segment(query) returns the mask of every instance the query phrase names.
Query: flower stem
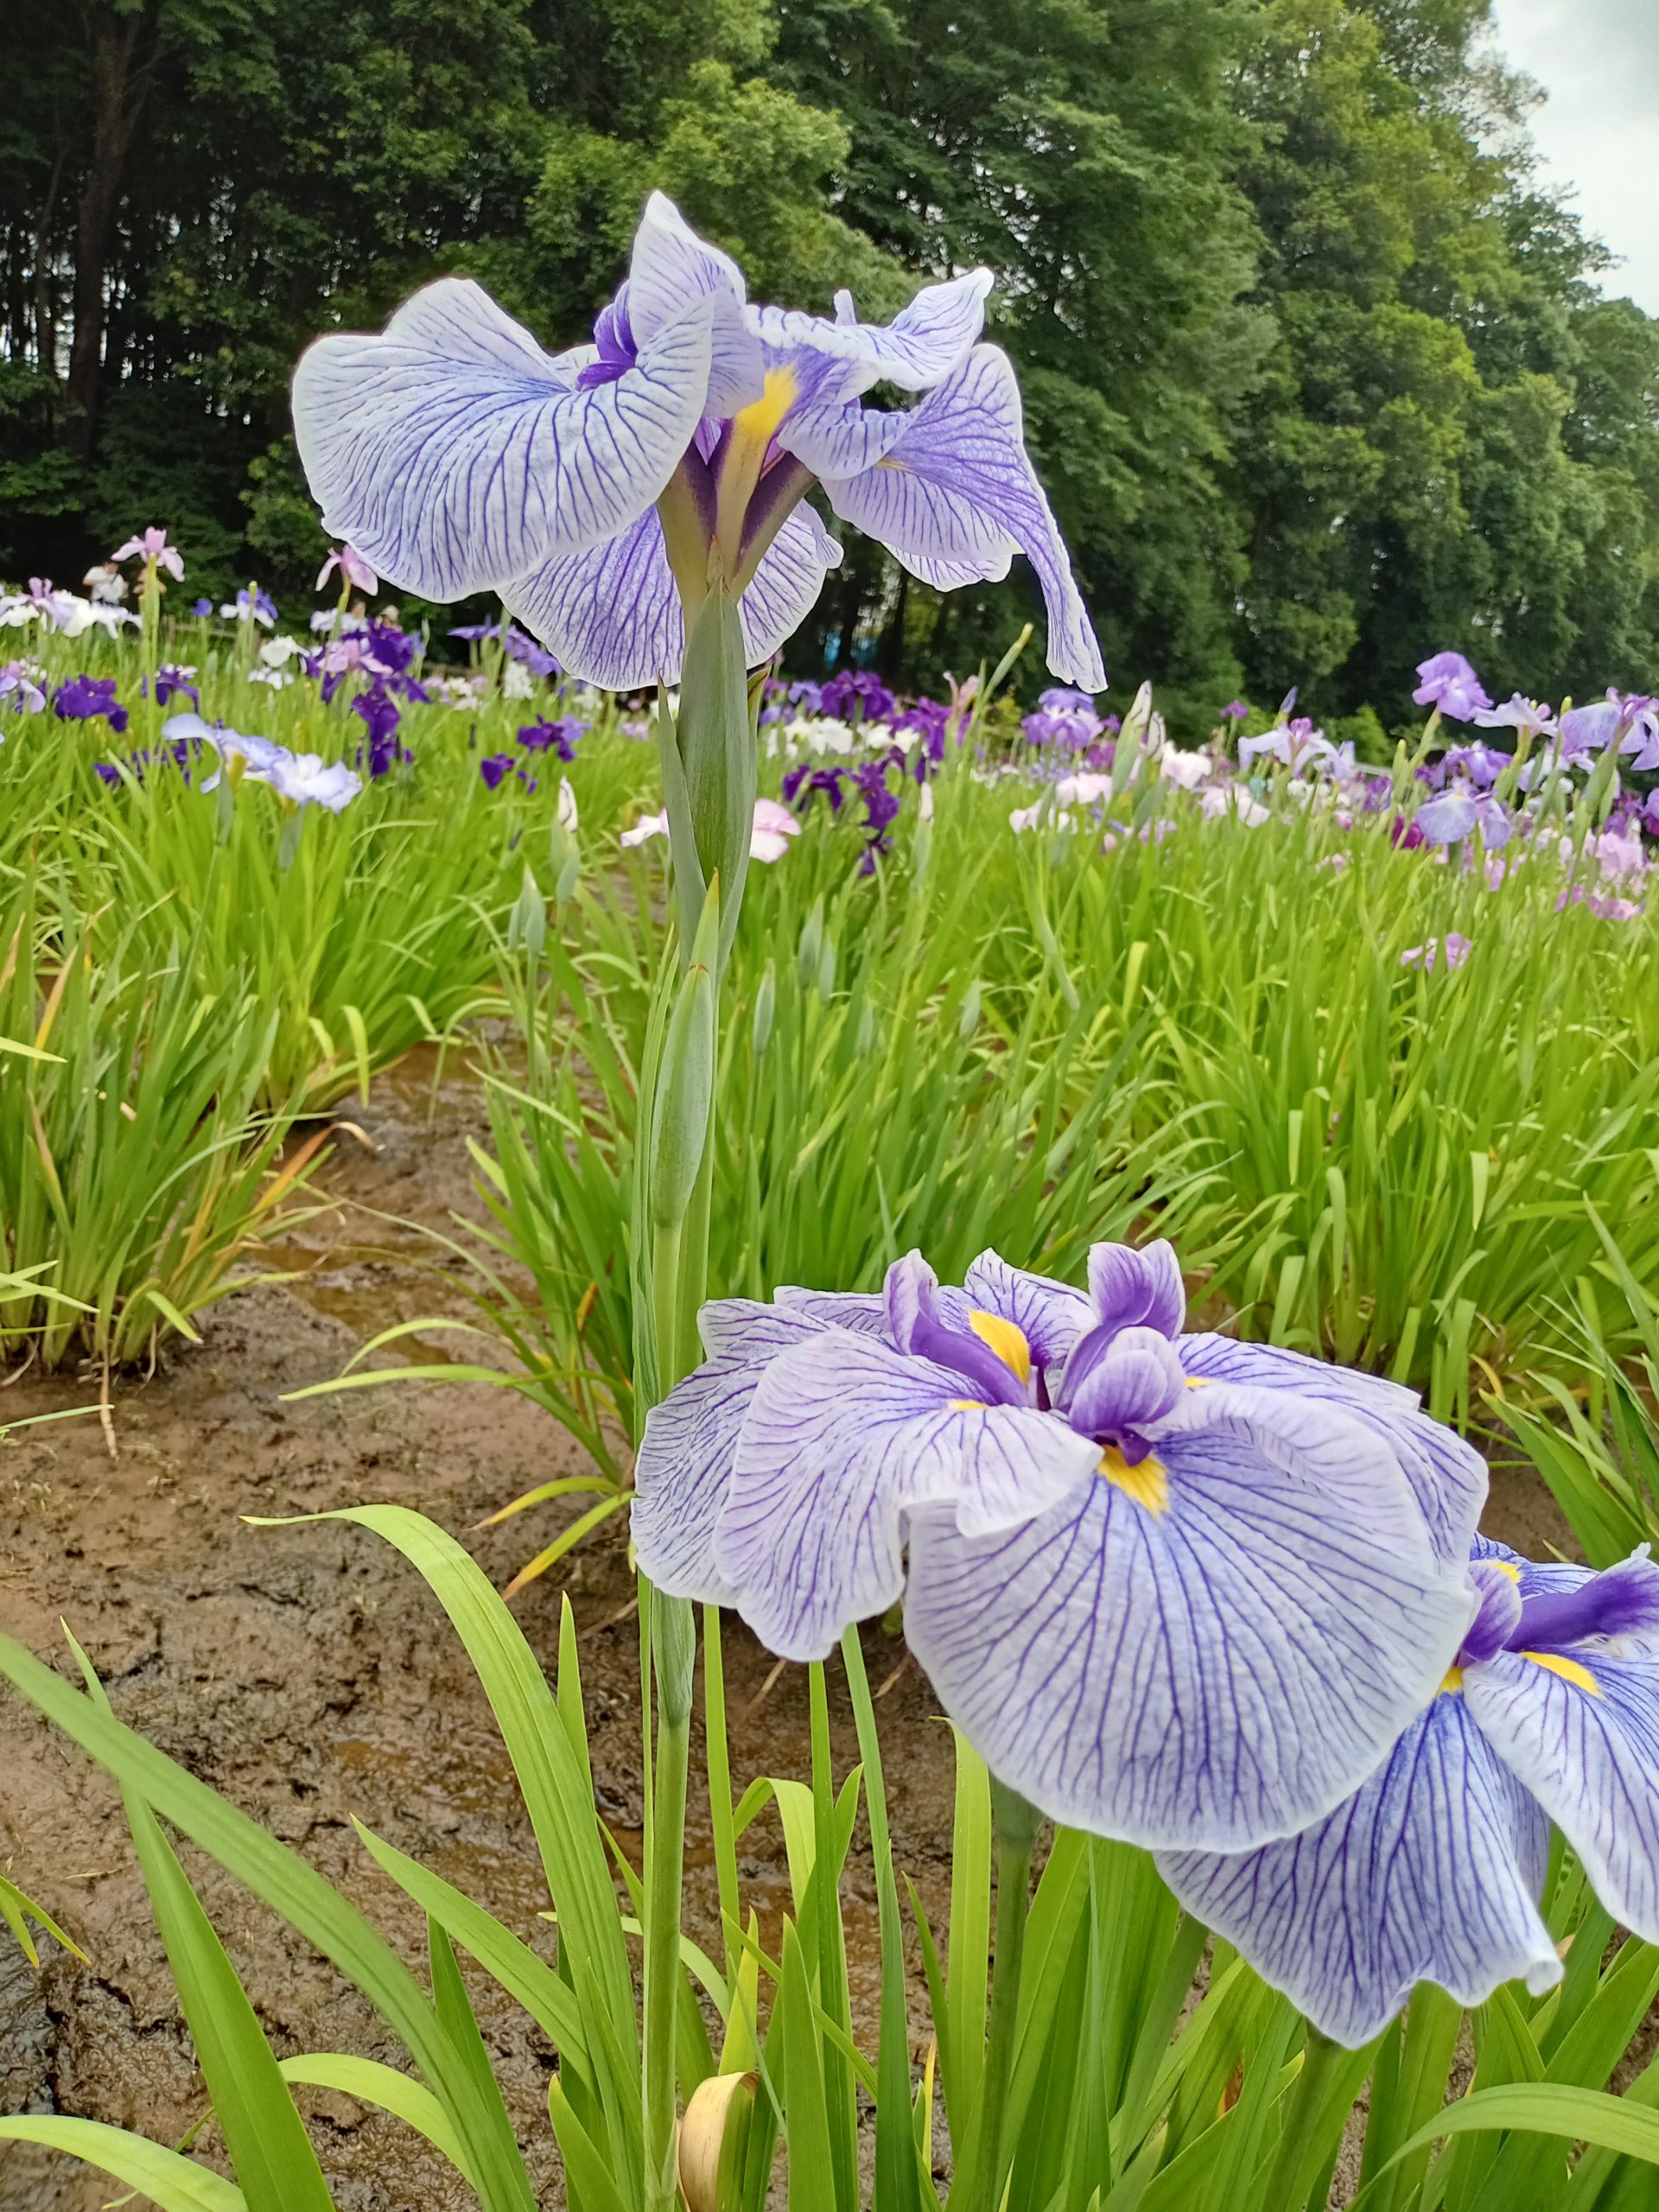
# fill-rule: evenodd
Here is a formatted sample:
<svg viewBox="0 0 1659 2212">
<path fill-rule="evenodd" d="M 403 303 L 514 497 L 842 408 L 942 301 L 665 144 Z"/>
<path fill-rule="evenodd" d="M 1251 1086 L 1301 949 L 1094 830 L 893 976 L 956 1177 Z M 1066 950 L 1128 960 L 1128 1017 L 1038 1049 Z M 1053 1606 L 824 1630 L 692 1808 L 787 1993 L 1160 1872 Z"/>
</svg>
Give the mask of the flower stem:
<svg viewBox="0 0 1659 2212">
<path fill-rule="evenodd" d="M 1002 2139 L 1014 2060 L 1033 1852 L 1043 1817 L 1022 1798 L 992 1777 L 991 1795 L 998 1849 L 996 1929 L 987 2053 L 978 2123 L 969 2164 L 967 2212 L 995 2212 L 1000 2202 L 1005 2160 Z"/>
<path fill-rule="evenodd" d="M 695 1621 L 691 1602 L 652 1592 L 651 1633 L 658 1707 L 655 1784 L 645 1876 L 647 1890 L 644 1983 L 644 2097 L 646 2212 L 671 2212 L 677 2196 L 675 2151 L 676 2101 L 674 2036 L 680 1965 L 680 1911 L 688 1777 L 690 1707 L 696 1645 Z"/>
<path fill-rule="evenodd" d="M 1354 2055 L 1309 2026 L 1301 2068 L 1287 2101 L 1280 2143 L 1270 2180 L 1260 2202 L 1272 2212 L 1301 2212 L 1326 2153 L 1335 2149 L 1319 2128 L 1320 2112 L 1342 2071 L 1354 2063 Z M 1342 2105 L 1344 2115 L 1351 2100 L 1344 2096 Z"/>
</svg>

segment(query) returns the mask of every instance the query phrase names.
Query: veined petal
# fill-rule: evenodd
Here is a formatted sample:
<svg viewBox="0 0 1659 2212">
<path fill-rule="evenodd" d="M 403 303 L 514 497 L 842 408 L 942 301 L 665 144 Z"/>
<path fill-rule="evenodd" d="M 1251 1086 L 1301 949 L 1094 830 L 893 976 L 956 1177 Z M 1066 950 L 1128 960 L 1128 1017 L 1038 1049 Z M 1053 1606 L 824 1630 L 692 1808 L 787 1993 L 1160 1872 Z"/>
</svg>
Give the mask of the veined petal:
<svg viewBox="0 0 1659 2212">
<path fill-rule="evenodd" d="M 859 322 L 849 292 L 836 294 L 835 321 L 800 311 L 760 305 L 747 309 L 748 325 L 765 349 L 770 364 L 783 364 L 791 356 L 817 356 L 846 368 L 822 387 L 824 397 L 852 397 L 879 381 L 918 392 L 938 384 L 966 357 L 982 329 L 984 301 L 995 279 L 983 267 L 959 277 L 923 287 L 889 326 Z"/>
<path fill-rule="evenodd" d="M 512 613 L 554 653 L 569 675 L 607 690 L 628 690 L 677 680 L 684 651 L 683 613 L 668 562 L 660 518 L 652 506 L 626 529 L 597 546 L 547 562 L 502 588 L 501 597 Z"/>
<path fill-rule="evenodd" d="M 735 1595 L 715 1567 L 712 1543 L 715 1522 L 729 1486 L 735 1442 L 748 1406 L 769 1362 L 816 1332 L 811 1321 L 753 1301 L 734 1300 L 705 1306 L 698 1319 L 712 1356 L 648 1414 L 635 1465 L 632 1532 L 640 1566 L 664 1593 L 725 1605 Z"/>
<path fill-rule="evenodd" d="M 715 1529 L 715 1560 L 745 1619 L 770 1649 L 793 1659 L 825 1657 L 847 1624 L 890 1606 L 903 1589 L 902 1546 L 906 1513 L 924 1499 L 940 1501 L 954 1525 L 1007 1528 L 1088 1482 L 1098 1452 L 1056 1418 L 1023 1408 L 976 1406 L 966 1395 L 963 1376 L 926 1360 L 902 1355 L 871 1337 L 830 1329 L 772 1360 L 760 1381 L 737 1442 L 731 1484 Z"/>
<path fill-rule="evenodd" d="M 1102 1325 L 1116 1327 L 1147 1326 L 1171 1338 L 1179 1330 L 1186 1312 L 1186 1294 L 1178 1258 L 1169 1241 L 1160 1238 L 1141 1248 L 1103 1243 L 1091 1247 L 1089 1257 L 1089 1285 L 1096 1315 Z"/>
<path fill-rule="evenodd" d="M 978 340 L 983 327 L 984 303 L 995 281 L 990 270 L 982 266 L 959 277 L 923 286 L 888 326 L 859 322 L 851 292 L 843 289 L 835 295 L 836 329 L 857 334 L 877 381 L 885 381 L 907 391 L 923 391 L 938 383 L 956 367 Z"/>
<path fill-rule="evenodd" d="M 607 690 L 627 690 L 677 680 L 684 651 L 683 613 L 669 563 L 660 518 L 653 507 L 617 537 L 581 553 L 550 561 L 504 588 L 501 595 L 512 613 L 556 655 L 569 674 Z M 753 666 L 766 659 L 805 617 L 817 596 L 827 569 L 842 553 L 811 510 L 803 505 L 790 515 L 768 548 L 739 605 L 747 663 Z"/>
<path fill-rule="evenodd" d="M 1103 1461 L 1103 1478 L 1007 1536 L 970 1539 L 931 1508 L 912 1515 L 905 1632 L 945 1707 L 1001 1779 L 1057 1820 L 1147 1847 L 1245 1850 L 1319 1820 L 1362 1782 L 1443 1680 L 1474 1609 L 1464 1575 L 1433 1560 L 1407 1481 L 1382 1443 L 1328 1406 L 1217 1384 L 1184 1395 L 1171 1419 L 1149 1429 L 1154 1457 L 1126 1470 Z"/>
<path fill-rule="evenodd" d="M 1389 1381 L 1275 1347 L 1245 1344 L 1204 1332 L 1181 1337 L 1177 1348 L 1189 1376 L 1271 1390 L 1287 1390 L 1331 1405 L 1363 1424 L 1389 1445 L 1411 1485 L 1437 1555 L 1451 1566 L 1467 1558 L 1488 1490 L 1486 1463 L 1466 1440 L 1422 1412 L 1416 1394 Z"/>
<path fill-rule="evenodd" d="M 842 559 L 842 547 L 824 528 L 814 509 L 804 501 L 792 509 L 760 562 L 755 575 L 741 594 L 739 609 L 747 665 L 755 666 L 769 658 L 801 624 L 817 601 L 826 572 Z"/>
<path fill-rule="evenodd" d="M 760 397 L 765 383 L 761 348 L 745 321 L 746 285 L 739 267 L 730 257 L 698 237 L 684 221 L 672 201 L 658 190 L 649 195 L 633 245 L 626 294 L 628 319 L 636 341 L 641 345 L 682 318 L 693 304 L 706 298 L 710 303 L 710 370 L 704 412 L 714 418 L 730 416 Z"/>
<path fill-rule="evenodd" d="M 992 1249 L 976 1257 L 963 1274 L 963 1293 L 969 1307 L 988 1312 L 1014 1323 L 1023 1332 L 1037 1363 L 1046 1368 L 1059 1370 L 1077 1340 L 1094 1324 L 1095 1316 L 1085 1294 L 1066 1283 L 1014 1268 Z"/>
<path fill-rule="evenodd" d="M 963 567 L 999 557 L 1011 538 L 1031 560 L 1041 583 L 1049 618 L 1048 663 L 1054 673 L 1090 692 L 1105 688 L 1106 674 L 1054 518 L 1024 450 L 1022 409 L 1013 365 L 998 348 L 981 344 L 903 420 L 905 428 L 880 463 L 857 476 L 824 480 L 836 513 L 875 537 L 912 569 L 919 561 Z M 986 564 L 979 574 L 999 573 Z"/>
<path fill-rule="evenodd" d="M 1499 1755 L 1566 1834 L 1603 1902 L 1620 1923 L 1649 1942 L 1659 1942 L 1659 1665 L 1651 1656 L 1615 1656 L 1613 1638 L 1599 1647 L 1594 1639 L 1575 1646 L 1571 1655 L 1506 1651 L 1463 1673 L 1468 1707 Z"/>
<path fill-rule="evenodd" d="M 295 375 L 294 414 L 301 456 L 329 533 L 349 540 L 384 578 L 442 601 L 506 583 L 546 559 L 594 545 L 632 524 L 655 501 L 692 439 L 709 391 L 712 303 L 701 301 L 640 346 L 637 365 L 612 381 L 585 391 L 575 385 L 575 357 L 551 358 L 474 282 L 447 277 L 423 289 L 395 314 L 383 335 L 325 336 L 307 350 Z"/>
<path fill-rule="evenodd" d="M 1439 1694 L 1362 1789 L 1324 1821 L 1298 1834 L 1245 1854 L 1159 1853 L 1158 1869 L 1183 1906 L 1237 1949 L 1269 1985 L 1284 1992 L 1324 2034 L 1354 2049 L 1372 2039 L 1398 2012 L 1418 1981 L 1434 1981 L 1465 2007 L 1483 2004 L 1500 1984 L 1522 1976 L 1535 1994 L 1560 1980 L 1562 1967 L 1536 1906 L 1548 1858 L 1548 1821 L 1491 1747 L 1459 1694 Z"/>
<path fill-rule="evenodd" d="M 784 1309 L 829 1325 L 882 1338 L 887 1336 L 886 1301 L 882 1294 L 831 1292 L 785 1286 L 775 1291 L 775 1302 Z"/>
</svg>

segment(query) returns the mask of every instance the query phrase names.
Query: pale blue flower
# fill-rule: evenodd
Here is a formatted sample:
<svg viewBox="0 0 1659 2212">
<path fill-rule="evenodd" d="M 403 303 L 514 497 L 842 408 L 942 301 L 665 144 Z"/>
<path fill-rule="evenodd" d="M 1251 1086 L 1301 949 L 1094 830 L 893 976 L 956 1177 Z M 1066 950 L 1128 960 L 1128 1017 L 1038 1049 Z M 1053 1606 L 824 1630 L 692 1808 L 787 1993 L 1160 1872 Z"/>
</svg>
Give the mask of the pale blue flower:
<svg viewBox="0 0 1659 2212">
<path fill-rule="evenodd" d="M 1478 1453 L 1421 1414 L 1410 1392 L 1280 1351 L 1180 1331 L 1185 1296 L 1170 1247 L 1096 1247 L 1087 1294 L 981 1255 L 957 1289 L 939 1287 L 917 1254 L 894 1265 L 880 1297 L 781 1290 L 774 1305 L 716 1300 L 700 1319 L 709 1360 L 649 1414 L 637 1465 L 633 1531 L 641 1566 L 666 1592 L 734 1605 L 770 1648 L 799 1660 L 824 1656 L 847 1625 L 905 1600 L 905 1633 L 943 1703 L 1001 1780 L 1058 1820 L 1142 1844 L 1241 1849 L 1306 1825 L 1297 1807 L 1330 1808 L 1363 1781 L 1442 1680 L 1471 1616 L 1464 1566 L 1486 1481 Z"/>
<path fill-rule="evenodd" d="M 1483 2005 L 1500 1983 L 1522 1977 L 1536 1994 L 1561 1979 L 1561 1962 L 1536 1906 L 1545 1876 L 1551 1820 L 1561 1828 L 1607 1909 L 1620 1923 L 1650 1942 L 1659 1941 L 1659 1571 L 1643 1552 L 1602 1574 L 1566 1565 L 1538 1565 L 1480 1539 L 1470 1572 L 1479 1610 L 1441 1690 L 1359 1791 L 1315 1827 L 1252 1853 L 1160 1855 L 1160 1871 L 1185 1906 L 1233 1945 L 1325 2034 L 1357 2049 L 1380 2031 L 1421 1980 L 1436 1982 L 1465 2007 Z"/>
<path fill-rule="evenodd" d="M 684 614 L 706 595 L 711 556 L 737 593 L 749 663 L 765 661 L 804 619 L 841 550 L 803 496 L 816 480 L 836 513 L 875 535 L 912 573 L 943 588 L 1003 576 L 1018 550 L 1035 565 L 1049 608 L 1049 664 L 1069 681 L 1098 690 L 1105 673 L 1051 512 L 1025 454 L 1018 387 L 1006 356 L 980 342 L 988 270 L 925 287 L 889 327 L 861 323 L 843 292 L 834 321 L 750 303 L 735 263 L 695 236 L 661 194 L 652 194 L 636 237 L 627 282 L 597 321 L 594 344 L 550 357 L 474 283 L 446 277 L 412 297 L 378 336 L 329 335 L 310 347 L 296 372 L 293 407 L 301 454 L 329 532 L 349 540 L 380 575 L 438 601 L 493 589 L 575 677 L 618 690 L 677 677 L 683 649 Z M 878 383 L 925 396 L 906 412 L 866 410 L 861 397 Z"/>
</svg>

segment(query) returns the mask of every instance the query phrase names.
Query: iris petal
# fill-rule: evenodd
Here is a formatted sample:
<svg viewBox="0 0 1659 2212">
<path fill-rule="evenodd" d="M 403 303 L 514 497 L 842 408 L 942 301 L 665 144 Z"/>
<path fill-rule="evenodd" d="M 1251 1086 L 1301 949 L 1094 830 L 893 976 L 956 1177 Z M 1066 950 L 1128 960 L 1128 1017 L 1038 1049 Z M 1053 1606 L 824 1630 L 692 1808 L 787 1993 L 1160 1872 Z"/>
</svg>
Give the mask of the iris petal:
<svg viewBox="0 0 1659 2212">
<path fill-rule="evenodd" d="M 1395 2016 L 1417 1981 L 1433 1980 L 1465 2007 L 1484 2003 L 1501 1983 L 1523 1976 L 1535 1994 L 1560 1981 L 1562 1967 L 1535 1905 L 1546 1870 L 1549 1829 L 1541 1811 L 1489 1745 L 1460 1696 L 1445 1694 L 1405 1732 L 1380 1770 L 1328 1818 L 1299 1834 L 1244 1854 L 1160 1853 L 1158 1869 L 1184 1907 L 1229 1942 L 1331 2038 L 1357 2049 Z"/>
<path fill-rule="evenodd" d="M 576 356 L 550 357 L 473 282 L 448 277 L 421 290 L 394 315 L 382 335 L 325 336 L 307 350 L 295 378 L 294 415 L 301 456 L 329 533 L 349 540 L 382 576 L 439 601 L 507 583 L 545 559 L 594 545 L 632 524 L 653 504 L 688 447 L 703 410 L 709 378 L 711 302 L 698 302 L 641 346 L 636 367 L 588 391 L 575 385 Z"/>
<path fill-rule="evenodd" d="M 1433 1560 L 1407 1481 L 1382 1442 L 1326 1405 L 1218 1384 L 1184 1398 L 1150 1440 L 1167 1483 L 1130 1491 L 1103 1479 L 1007 1536 L 971 1539 L 932 1510 L 912 1516 L 906 1634 L 946 1708 L 998 1775 L 1055 1819 L 1145 1846 L 1240 1851 L 1308 1826 L 1360 1784 L 1441 1682 L 1473 1610 L 1464 1577 Z"/>
<path fill-rule="evenodd" d="M 1093 1325 L 1095 1315 L 1084 1294 L 1065 1283 L 1012 1267 L 993 1250 L 986 1250 L 970 1263 L 963 1277 L 963 1291 L 970 1307 L 990 1312 L 1014 1323 L 1023 1332 L 1038 1363 L 1058 1370 L 1078 1338 Z"/>
<path fill-rule="evenodd" d="M 1180 1328 L 1186 1312 L 1186 1296 L 1179 1264 L 1172 1244 L 1161 1238 L 1141 1248 L 1101 1243 L 1091 1248 L 1089 1259 L 1090 1294 L 1100 1323 L 1119 1327 L 1144 1325 L 1173 1338 Z"/>
<path fill-rule="evenodd" d="M 616 537 L 598 546 L 545 563 L 503 588 L 504 602 L 575 677 L 608 690 L 628 690 L 677 679 L 685 647 L 683 613 L 657 511 L 652 507 Z M 766 659 L 805 617 L 817 596 L 830 559 L 839 560 L 841 550 L 810 509 L 802 506 L 786 518 L 739 604 L 747 663 L 753 666 Z"/>
<path fill-rule="evenodd" d="M 841 563 L 842 548 L 826 531 L 813 508 L 802 503 L 787 516 L 742 594 L 739 608 L 747 665 L 753 667 L 768 659 L 795 631 L 817 601 L 828 569 Z"/>
<path fill-rule="evenodd" d="M 942 1501 L 947 1518 L 973 1528 L 1007 1528 L 1090 1481 L 1096 1449 L 1057 1419 L 1022 1408 L 968 1406 L 962 1376 L 862 1335 L 830 1329 L 773 1358 L 755 1391 L 736 1446 L 732 1482 L 715 1532 L 715 1557 L 744 1618 L 769 1648 L 791 1659 L 823 1658 L 848 1624 L 892 1605 L 903 1588 L 902 1545 L 906 1514 L 923 1500 Z"/>
<path fill-rule="evenodd" d="M 910 414 L 881 462 L 855 476 L 824 479 L 836 512 L 877 538 L 912 569 L 919 561 L 969 568 L 987 577 L 1006 572 L 1007 543 L 1011 539 L 1030 559 L 1041 583 L 1049 618 L 1048 664 L 1056 675 L 1091 692 L 1105 688 L 1106 673 L 1052 513 L 1024 449 L 1021 401 L 1012 365 L 999 349 L 982 344 Z"/>
<path fill-rule="evenodd" d="M 669 565 L 660 519 L 653 506 L 619 534 L 597 546 L 546 562 L 504 588 L 501 596 L 511 612 L 551 651 L 571 676 L 607 690 L 629 690 L 676 680 L 683 657 L 683 610 Z"/>
<path fill-rule="evenodd" d="M 678 320 L 694 302 L 707 298 L 711 303 L 711 359 L 705 414 L 716 418 L 729 416 L 760 397 L 764 380 L 761 348 L 745 321 L 746 284 L 734 260 L 694 233 L 667 196 L 654 190 L 648 198 L 632 249 L 626 297 L 628 316 L 635 340 L 641 345 Z"/>
<path fill-rule="evenodd" d="M 1659 1940 L 1659 1668 L 1651 1656 L 1618 1656 L 1590 1641 L 1577 1646 L 1565 1662 L 1546 1654 L 1546 1662 L 1510 1651 L 1465 1671 L 1465 1694 L 1471 1713 L 1502 1758 L 1566 1834 L 1603 1902 L 1623 1924 L 1651 1942 Z M 1575 1669 L 1588 1675 L 1591 1688 L 1575 1676 Z"/>
<path fill-rule="evenodd" d="M 880 1294 L 840 1293 L 782 1286 L 775 1294 L 776 1303 L 781 1307 L 829 1325 L 879 1337 L 887 1336 L 887 1303 Z"/>
<path fill-rule="evenodd" d="M 748 326 L 760 340 L 770 363 L 779 365 L 803 356 L 827 363 L 832 372 L 825 378 L 806 372 L 802 382 L 821 397 L 851 397 L 879 381 L 913 392 L 938 385 L 965 358 L 982 328 L 984 300 L 994 281 L 988 270 L 980 269 L 961 277 L 923 287 L 888 327 L 859 322 L 848 293 L 836 295 L 837 319 L 833 322 L 804 311 L 756 305 L 747 310 Z"/>
<path fill-rule="evenodd" d="M 1422 1413 L 1415 1393 L 1388 1381 L 1275 1347 L 1245 1344 L 1205 1332 L 1182 1336 L 1178 1348 L 1188 1376 L 1274 1391 L 1287 1391 L 1328 1404 L 1358 1421 L 1383 1440 L 1396 1458 L 1412 1486 L 1437 1554 L 1449 1565 L 1466 1560 L 1489 1487 L 1485 1462 L 1465 1440 Z"/>
<path fill-rule="evenodd" d="M 744 1417 L 769 1360 L 817 1332 L 813 1321 L 753 1301 L 731 1300 L 704 1307 L 699 1319 L 711 1357 L 648 1414 L 635 1465 L 632 1532 L 640 1566 L 665 1594 L 730 1604 L 735 1592 L 715 1567 L 713 1545 L 715 1522 L 729 1487 L 734 1452 Z"/>
</svg>

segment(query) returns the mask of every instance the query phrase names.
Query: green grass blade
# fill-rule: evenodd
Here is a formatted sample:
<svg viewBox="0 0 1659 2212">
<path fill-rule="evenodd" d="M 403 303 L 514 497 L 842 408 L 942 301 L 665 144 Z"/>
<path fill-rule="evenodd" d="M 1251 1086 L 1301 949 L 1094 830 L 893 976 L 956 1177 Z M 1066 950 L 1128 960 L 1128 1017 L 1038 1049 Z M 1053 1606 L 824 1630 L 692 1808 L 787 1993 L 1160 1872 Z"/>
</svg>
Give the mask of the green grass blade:
<svg viewBox="0 0 1659 2212">
<path fill-rule="evenodd" d="M 359 1840 L 381 1869 L 523 2005 L 553 2044 L 563 2063 L 587 2077 L 589 2074 L 579 2009 L 569 1988 L 538 1954 L 494 1916 L 458 1889 L 354 1821 Z"/>
<path fill-rule="evenodd" d="M 391 1948 L 347 1900 L 302 1859 L 150 1744 L 75 1690 L 15 1641 L 0 1633 L 0 1670 L 35 1706 L 111 1774 L 190 1837 L 295 1927 L 360 1989 L 406 2047 L 429 2085 L 445 2101 L 476 2171 L 488 2180 L 495 2204 L 533 2212 L 524 2175 L 493 2171 L 487 2119 L 475 2108 L 456 2069 L 453 2050 L 423 1991 Z"/>
<path fill-rule="evenodd" d="M 1495 2129 L 1583 2142 L 1659 2165 L 1659 2114 L 1616 2095 L 1564 2085 L 1544 2082 L 1504 2086 L 1476 2092 L 1446 2107 L 1402 2145 L 1389 2162 L 1390 2166 L 1428 2147 L 1442 2137 Z M 1367 2191 L 1355 2202 L 1370 2212 L 1372 2199 Z"/>
<path fill-rule="evenodd" d="M 369 1505 L 306 1518 L 342 1521 L 365 1528 L 393 1545 L 423 1576 L 445 1610 L 473 1661 L 512 1763 L 537 1840 L 582 2012 L 584 2045 L 607 2115 L 612 2152 L 626 2192 L 644 2175 L 633 1987 L 611 1878 L 587 1782 L 551 1690 L 518 1624 L 480 1567 L 448 1533 L 410 1509 Z"/>
<path fill-rule="evenodd" d="M 785 1922 L 781 1980 L 779 2002 L 784 2018 L 783 2089 L 788 2162 L 787 2212 L 848 2212 L 837 2203 L 834 2183 L 835 2166 L 817 2026 L 804 1951 L 792 1923 Z"/>
<path fill-rule="evenodd" d="M 877 1891 L 881 1974 L 880 2044 L 877 2059 L 875 2212 L 916 2212 L 919 2202 L 916 2149 L 912 2125 L 909 2031 L 903 1931 L 888 1825 L 878 1730 L 856 1627 L 846 1630 L 841 1647 L 855 1713 L 864 1778 Z"/>
<path fill-rule="evenodd" d="M 0 2118 L 0 2142 L 25 2142 L 61 2151 L 104 2172 L 149 2199 L 164 2212 L 247 2212 L 246 2201 L 238 2187 L 173 2150 L 116 2127 L 87 2120 L 45 2114 Z"/>
<path fill-rule="evenodd" d="M 399 2120 L 426 2140 L 476 2189 L 476 2183 L 468 2171 L 464 2148 L 440 2100 L 419 2081 L 382 2062 L 345 2053 L 306 2053 L 278 2062 L 280 2073 L 289 2084 L 335 2092 L 381 2110 Z"/>
</svg>

